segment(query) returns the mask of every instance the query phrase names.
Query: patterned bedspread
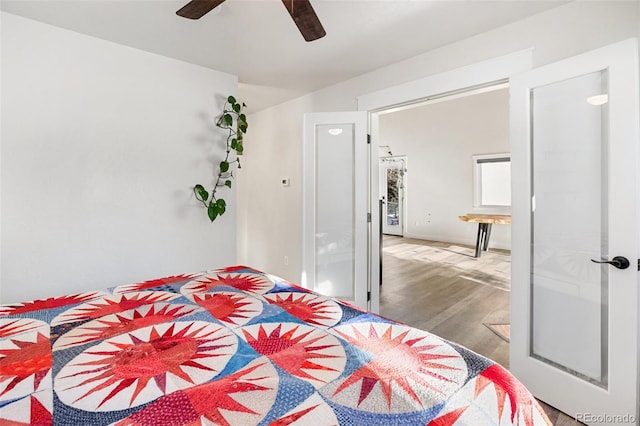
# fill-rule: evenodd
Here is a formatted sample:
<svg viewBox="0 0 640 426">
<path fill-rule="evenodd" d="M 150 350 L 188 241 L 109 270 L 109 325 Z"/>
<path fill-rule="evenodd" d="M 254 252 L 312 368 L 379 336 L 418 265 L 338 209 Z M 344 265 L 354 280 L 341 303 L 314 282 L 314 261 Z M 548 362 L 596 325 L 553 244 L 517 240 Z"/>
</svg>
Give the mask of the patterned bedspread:
<svg viewBox="0 0 640 426">
<path fill-rule="evenodd" d="M 239 266 L 193 274 L 168 277 L 106 290 L 0 306 L 0 425 L 208 425 L 452 425 L 521 425 L 548 424 L 547 418 L 527 390 L 502 367 L 466 349 L 428 333 L 357 309 L 347 304 L 308 291 L 269 274 Z"/>
</svg>

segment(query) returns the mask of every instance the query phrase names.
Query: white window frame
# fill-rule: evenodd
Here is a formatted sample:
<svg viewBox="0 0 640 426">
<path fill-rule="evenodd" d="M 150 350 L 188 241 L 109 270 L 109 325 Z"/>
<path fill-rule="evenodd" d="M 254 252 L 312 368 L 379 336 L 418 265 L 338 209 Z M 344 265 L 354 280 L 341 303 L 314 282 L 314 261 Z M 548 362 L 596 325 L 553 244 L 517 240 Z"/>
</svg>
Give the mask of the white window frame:
<svg viewBox="0 0 640 426">
<path fill-rule="evenodd" d="M 482 203 L 482 191 L 481 164 L 491 162 L 504 162 L 502 161 L 511 163 L 511 153 L 498 153 L 496 154 L 481 154 L 472 156 L 473 168 L 473 208 L 477 210 L 490 210 L 502 213 L 510 212 L 511 208 L 511 205 L 488 205 Z"/>
</svg>

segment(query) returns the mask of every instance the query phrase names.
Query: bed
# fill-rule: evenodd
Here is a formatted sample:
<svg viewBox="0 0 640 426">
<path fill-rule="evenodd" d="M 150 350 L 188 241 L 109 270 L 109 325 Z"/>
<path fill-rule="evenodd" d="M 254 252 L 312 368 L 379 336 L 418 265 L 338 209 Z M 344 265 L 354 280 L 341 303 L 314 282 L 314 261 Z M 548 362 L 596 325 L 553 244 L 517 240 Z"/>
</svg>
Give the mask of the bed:
<svg viewBox="0 0 640 426">
<path fill-rule="evenodd" d="M 312 292 L 277 277 L 242 265 L 168 277 L 98 291 L 0 306 L 0 424 L 5 425 L 218 425 L 542 425 L 550 424 L 543 411 L 524 386 L 499 365 L 460 346 L 433 335 Z"/>
</svg>

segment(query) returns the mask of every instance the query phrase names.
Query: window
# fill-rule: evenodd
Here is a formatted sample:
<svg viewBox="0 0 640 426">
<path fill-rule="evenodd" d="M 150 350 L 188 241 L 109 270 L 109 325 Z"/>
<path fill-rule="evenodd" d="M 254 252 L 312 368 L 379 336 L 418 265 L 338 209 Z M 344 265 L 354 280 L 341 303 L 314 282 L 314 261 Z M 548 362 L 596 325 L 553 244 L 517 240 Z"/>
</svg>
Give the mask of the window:
<svg viewBox="0 0 640 426">
<path fill-rule="evenodd" d="M 476 155 L 472 156 L 473 162 L 474 190 L 474 208 L 495 207 L 511 207 L 511 195 L 510 188 L 511 182 L 510 153 L 504 153 L 498 154 Z"/>
</svg>

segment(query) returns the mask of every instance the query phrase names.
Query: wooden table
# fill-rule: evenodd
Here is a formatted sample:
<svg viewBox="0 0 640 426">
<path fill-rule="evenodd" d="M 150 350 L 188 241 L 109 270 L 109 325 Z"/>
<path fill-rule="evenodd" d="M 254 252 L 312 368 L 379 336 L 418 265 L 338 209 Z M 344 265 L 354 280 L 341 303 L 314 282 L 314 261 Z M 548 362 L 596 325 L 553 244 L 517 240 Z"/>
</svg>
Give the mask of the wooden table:
<svg viewBox="0 0 640 426">
<path fill-rule="evenodd" d="M 492 226 L 494 224 L 511 224 L 511 215 L 477 214 L 469 213 L 463 216 L 459 216 L 459 219 L 466 222 L 478 223 L 478 230 L 475 255 L 476 258 L 480 257 L 482 250 L 486 251 L 488 248 L 488 244 Z"/>
</svg>

